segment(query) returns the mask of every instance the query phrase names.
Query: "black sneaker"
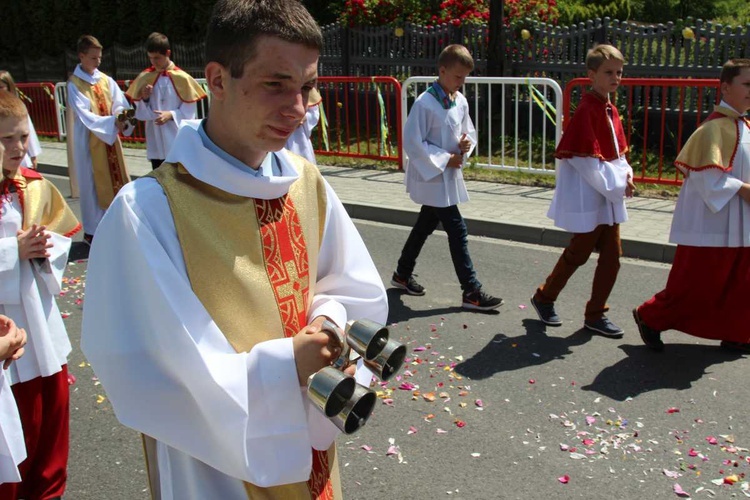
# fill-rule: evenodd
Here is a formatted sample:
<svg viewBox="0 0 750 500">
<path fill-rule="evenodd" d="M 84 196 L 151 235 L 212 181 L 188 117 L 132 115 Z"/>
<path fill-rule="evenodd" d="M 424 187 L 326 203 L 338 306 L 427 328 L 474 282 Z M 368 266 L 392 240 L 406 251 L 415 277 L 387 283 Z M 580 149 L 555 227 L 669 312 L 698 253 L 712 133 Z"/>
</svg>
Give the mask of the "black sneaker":
<svg viewBox="0 0 750 500">
<path fill-rule="evenodd" d="M 537 302 L 532 295 L 530 302 L 536 311 L 540 320 L 545 324 L 551 326 L 562 326 L 562 320 L 556 312 L 554 307 L 554 303 L 547 303 Z"/>
<path fill-rule="evenodd" d="M 394 272 L 391 281 L 391 285 L 395 287 L 406 291 L 410 295 L 420 296 L 425 295 L 425 288 L 415 281 L 414 276 L 415 275 L 411 275 L 407 278 L 403 278 Z"/>
<path fill-rule="evenodd" d="M 642 321 L 636 307 L 632 312 L 636 324 L 638 328 L 643 342 L 650 348 L 656 351 L 664 351 L 664 344 L 659 336 L 661 332 L 651 328 Z"/>
<path fill-rule="evenodd" d="M 584 328 L 604 336 L 612 338 L 621 338 L 624 334 L 624 330 L 613 323 L 605 315 L 600 318 L 592 321 L 588 320 L 584 322 Z"/>
<path fill-rule="evenodd" d="M 466 309 L 483 311 L 487 311 L 495 309 L 503 305 L 504 303 L 503 299 L 486 294 L 480 289 L 469 292 L 464 292 L 462 299 L 462 307 Z"/>
</svg>

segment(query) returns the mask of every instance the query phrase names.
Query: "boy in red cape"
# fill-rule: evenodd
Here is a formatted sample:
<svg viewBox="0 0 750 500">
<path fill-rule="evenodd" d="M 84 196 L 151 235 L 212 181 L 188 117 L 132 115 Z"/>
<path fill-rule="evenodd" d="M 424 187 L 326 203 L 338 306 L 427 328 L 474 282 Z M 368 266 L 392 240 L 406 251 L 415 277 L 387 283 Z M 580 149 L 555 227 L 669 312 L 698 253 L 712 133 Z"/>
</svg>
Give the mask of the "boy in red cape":
<svg viewBox="0 0 750 500">
<path fill-rule="evenodd" d="M 555 222 L 556 226 L 573 233 L 573 237 L 546 281 L 536 291 L 530 301 L 541 321 L 550 326 L 559 326 L 563 323 L 554 306 L 559 294 L 575 271 L 586 262 L 594 249 L 598 249 L 599 257 L 592 285 L 592 293 L 585 310 L 584 328 L 607 337 L 618 338 L 625 332 L 605 316 L 609 308 L 606 302 L 615 283 L 620 265 L 621 248 L 619 224 L 628 220 L 624 199 L 631 196 L 635 187 L 632 181 L 633 172 L 625 157 L 628 148 L 622 124 L 616 108 L 610 102 L 609 95 L 619 87 L 625 61 L 619 50 L 610 45 L 599 45 L 587 52 L 586 64 L 593 89 L 584 95 L 556 150 L 556 157 L 561 160 L 556 175 L 556 188 L 548 214 Z"/>
</svg>

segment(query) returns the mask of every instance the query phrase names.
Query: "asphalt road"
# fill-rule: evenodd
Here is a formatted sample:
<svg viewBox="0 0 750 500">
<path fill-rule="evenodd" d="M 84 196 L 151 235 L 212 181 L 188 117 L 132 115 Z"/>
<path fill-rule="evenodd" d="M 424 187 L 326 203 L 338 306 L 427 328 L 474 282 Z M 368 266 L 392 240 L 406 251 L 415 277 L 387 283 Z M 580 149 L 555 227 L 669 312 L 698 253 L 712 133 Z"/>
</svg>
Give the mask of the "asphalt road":
<svg viewBox="0 0 750 500">
<path fill-rule="evenodd" d="M 565 325 L 544 329 L 527 300 L 555 263 L 560 250 L 487 239 L 471 239 L 470 250 L 481 280 L 489 292 L 503 297 L 506 303 L 497 314 L 463 312 L 460 308 L 460 290 L 453 272 L 444 233 L 435 233 L 425 247 L 416 272 L 428 295 L 412 298 L 389 289 L 391 332 L 409 347 L 409 363 L 401 378 L 382 387 L 375 413 L 361 432 L 338 439 L 344 493 L 347 499 L 446 498 L 475 499 L 540 499 L 556 495 L 566 498 L 676 498 L 675 484 L 695 498 L 743 497 L 744 474 L 748 472 L 748 386 L 744 380 L 749 361 L 711 343 L 674 332 L 665 333 L 666 352 L 654 353 L 641 345 L 629 310 L 662 288 L 667 277 L 668 266 L 625 259 L 611 301 L 611 318 L 626 329 L 625 337 L 615 341 L 581 331 L 583 309 L 591 285 L 593 261 L 585 266 L 572 278 L 557 304 Z M 68 290 L 59 301 L 74 348 L 68 367 L 77 380 L 71 388 L 71 447 L 67 499 L 149 499 L 139 436 L 118 424 L 106 395 L 79 350 L 85 261 L 78 261 L 68 268 Z M 358 225 L 386 284 L 408 231 L 404 228 L 358 221 Z M 85 257 L 86 247 L 74 245 L 72 260 Z"/>
</svg>

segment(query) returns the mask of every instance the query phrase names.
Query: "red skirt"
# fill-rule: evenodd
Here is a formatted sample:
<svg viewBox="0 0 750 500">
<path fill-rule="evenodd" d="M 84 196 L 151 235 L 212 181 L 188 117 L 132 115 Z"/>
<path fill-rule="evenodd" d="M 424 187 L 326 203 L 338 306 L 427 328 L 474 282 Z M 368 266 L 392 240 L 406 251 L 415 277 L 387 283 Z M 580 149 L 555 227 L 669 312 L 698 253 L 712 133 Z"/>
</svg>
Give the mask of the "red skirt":
<svg viewBox="0 0 750 500">
<path fill-rule="evenodd" d="M 658 331 L 677 330 L 702 338 L 746 343 L 750 342 L 750 247 L 734 248 L 696 247 L 678 245 L 673 263 L 665 289 L 640 306 L 639 315 L 646 325 Z"/>
</svg>

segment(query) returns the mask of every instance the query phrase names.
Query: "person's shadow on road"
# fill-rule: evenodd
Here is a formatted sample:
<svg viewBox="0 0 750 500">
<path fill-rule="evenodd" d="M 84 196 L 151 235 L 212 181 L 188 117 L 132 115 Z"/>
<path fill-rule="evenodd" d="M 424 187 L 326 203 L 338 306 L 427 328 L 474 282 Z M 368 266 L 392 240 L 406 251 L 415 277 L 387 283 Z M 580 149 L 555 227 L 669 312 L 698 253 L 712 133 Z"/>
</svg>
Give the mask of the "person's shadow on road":
<svg viewBox="0 0 750 500">
<path fill-rule="evenodd" d="M 541 321 L 534 319 L 524 319 L 522 322 L 527 334 L 514 337 L 508 337 L 501 333 L 496 335 L 483 349 L 465 361 L 455 366 L 455 372 L 461 375 L 476 380 L 486 379 L 500 372 L 517 370 L 531 366 L 541 365 L 551 361 L 564 359 L 567 355 L 572 353 L 571 348 L 585 343 L 590 340 L 592 335 L 583 328 L 566 337 L 560 337 L 548 336 L 545 325 Z"/>
<path fill-rule="evenodd" d="M 627 357 L 614 364 L 603 369 L 589 385 L 581 387 L 582 390 L 593 391 L 619 401 L 651 391 L 661 389 L 685 390 L 691 388 L 693 382 L 698 380 L 707 373 L 707 369 L 713 365 L 737 360 L 744 355 L 740 352 L 733 352 L 714 346 L 687 344 L 667 344 L 663 353 L 654 352 L 644 345 L 623 345 L 617 346 L 624 351 Z"/>
<path fill-rule="evenodd" d="M 75 262 L 80 260 L 84 260 L 88 259 L 89 255 L 90 246 L 82 241 L 78 241 L 76 242 L 72 242 L 71 248 L 69 252 L 68 258 L 68 262 Z"/>
<path fill-rule="evenodd" d="M 413 310 L 403 302 L 404 291 L 394 288 L 390 288 L 386 290 L 389 304 L 389 310 L 388 323 L 396 323 L 415 318 L 427 317 L 431 316 L 462 312 L 463 310 L 460 306 L 456 306 L 435 308 L 426 308 L 423 310 Z M 492 312 L 498 313 L 496 310 Z"/>
</svg>

